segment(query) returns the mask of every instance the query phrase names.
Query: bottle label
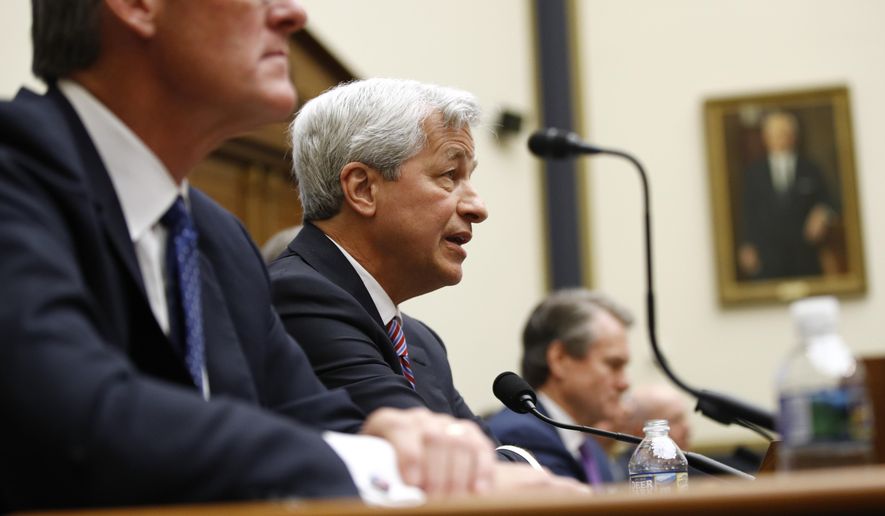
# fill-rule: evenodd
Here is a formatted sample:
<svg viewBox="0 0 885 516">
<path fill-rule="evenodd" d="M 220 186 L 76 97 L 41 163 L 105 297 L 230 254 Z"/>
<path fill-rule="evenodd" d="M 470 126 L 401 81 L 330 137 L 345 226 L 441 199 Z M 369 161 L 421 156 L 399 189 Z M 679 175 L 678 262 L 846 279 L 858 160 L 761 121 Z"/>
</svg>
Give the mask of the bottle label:
<svg viewBox="0 0 885 516">
<path fill-rule="evenodd" d="M 869 409 L 865 402 L 863 388 L 858 386 L 844 386 L 836 388 L 784 394 L 780 398 L 779 431 L 785 444 L 789 446 L 800 446 L 824 443 L 835 443 L 869 441 L 871 429 Z"/>
<path fill-rule="evenodd" d="M 657 473 L 639 473 L 630 475 L 631 491 L 635 494 L 643 495 L 655 493 L 674 492 L 686 489 L 688 485 L 688 476 L 687 472 L 661 472 Z"/>
</svg>

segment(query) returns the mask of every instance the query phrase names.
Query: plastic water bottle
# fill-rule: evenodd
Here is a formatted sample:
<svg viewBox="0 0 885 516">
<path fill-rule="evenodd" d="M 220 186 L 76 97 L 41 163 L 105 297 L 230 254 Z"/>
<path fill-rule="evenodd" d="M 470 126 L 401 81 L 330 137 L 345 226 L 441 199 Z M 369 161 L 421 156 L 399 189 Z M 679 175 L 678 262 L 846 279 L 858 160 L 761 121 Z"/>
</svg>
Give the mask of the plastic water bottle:
<svg viewBox="0 0 885 516">
<path fill-rule="evenodd" d="M 670 492 L 684 490 L 688 485 L 687 460 L 676 444 L 669 436 L 669 425 L 667 420 L 648 420 L 643 429 L 645 435 L 643 440 L 636 448 L 628 464 L 628 470 L 632 492 L 638 494 L 649 494 L 659 492 Z"/>
<path fill-rule="evenodd" d="M 838 302 L 832 297 L 816 297 L 796 301 L 790 307 L 799 338 L 799 345 L 789 355 L 778 375 L 779 414 L 777 424 L 782 441 L 778 448 L 778 470 L 790 470 L 863 464 L 872 460 L 872 413 L 866 390 L 863 367 L 854 358 L 838 332 L 839 310 Z"/>
</svg>

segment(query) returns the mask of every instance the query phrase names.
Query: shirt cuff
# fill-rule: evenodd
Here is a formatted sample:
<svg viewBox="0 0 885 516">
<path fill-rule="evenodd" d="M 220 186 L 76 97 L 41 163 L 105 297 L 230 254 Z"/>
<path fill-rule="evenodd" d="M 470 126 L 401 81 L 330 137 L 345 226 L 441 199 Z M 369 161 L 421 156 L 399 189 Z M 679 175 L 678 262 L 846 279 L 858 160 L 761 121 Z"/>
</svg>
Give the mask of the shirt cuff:
<svg viewBox="0 0 885 516">
<path fill-rule="evenodd" d="M 323 433 L 323 437 L 326 442 L 344 462 L 363 501 L 369 505 L 396 507 L 397 506 L 416 506 L 424 503 L 426 499 L 424 492 L 417 487 L 406 485 L 400 476 L 394 449 L 388 442 L 380 438 L 372 436 L 344 434 L 328 431 Z"/>
</svg>

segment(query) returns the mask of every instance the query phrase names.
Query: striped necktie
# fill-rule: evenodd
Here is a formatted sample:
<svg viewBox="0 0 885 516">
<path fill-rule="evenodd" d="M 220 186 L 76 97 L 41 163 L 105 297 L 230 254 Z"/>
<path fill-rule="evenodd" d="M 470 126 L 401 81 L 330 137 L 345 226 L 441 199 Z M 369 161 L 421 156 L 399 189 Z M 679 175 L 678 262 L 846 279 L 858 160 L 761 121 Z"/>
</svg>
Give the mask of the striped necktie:
<svg viewBox="0 0 885 516">
<path fill-rule="evenodd" d="M 394 349 L 396 354 L 399 358 L 403 374 L 409 382 L 413 389 L 415 388 L 415 379 L 411 368 L 406 341 L 401 325 L 397 317 L 394 317 L 386 326 L 388 335 L 393 343 Z"/>
<path fill-rule="evenodd" d="M 170 326 L 170 337 L 181 353 L 188 371 L 198 389 L 203 393 L 204 343 L 200 279 L 197 244 L 198 235 L 182 197 L 180 196 L 161 219 L 162 224 L 168 229 L 168 238 L 166 254 L 167 280 L 169 284 Z"/>
</svg>

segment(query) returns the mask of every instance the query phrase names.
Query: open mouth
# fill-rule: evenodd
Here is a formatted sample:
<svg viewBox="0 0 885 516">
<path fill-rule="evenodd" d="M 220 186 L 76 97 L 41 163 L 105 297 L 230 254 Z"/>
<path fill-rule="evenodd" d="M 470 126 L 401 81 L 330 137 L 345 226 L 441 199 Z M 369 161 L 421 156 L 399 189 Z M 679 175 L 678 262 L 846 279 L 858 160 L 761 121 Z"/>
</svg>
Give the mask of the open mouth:
<svg viewBox="0 0 885 516">
<path fill-rule="evenodd" d="M 472 237 L 470 233 L 460 233 L 446 237 L 446 240 L 460 246 L 467 244 L 471 239 Z"/>
</svg>

